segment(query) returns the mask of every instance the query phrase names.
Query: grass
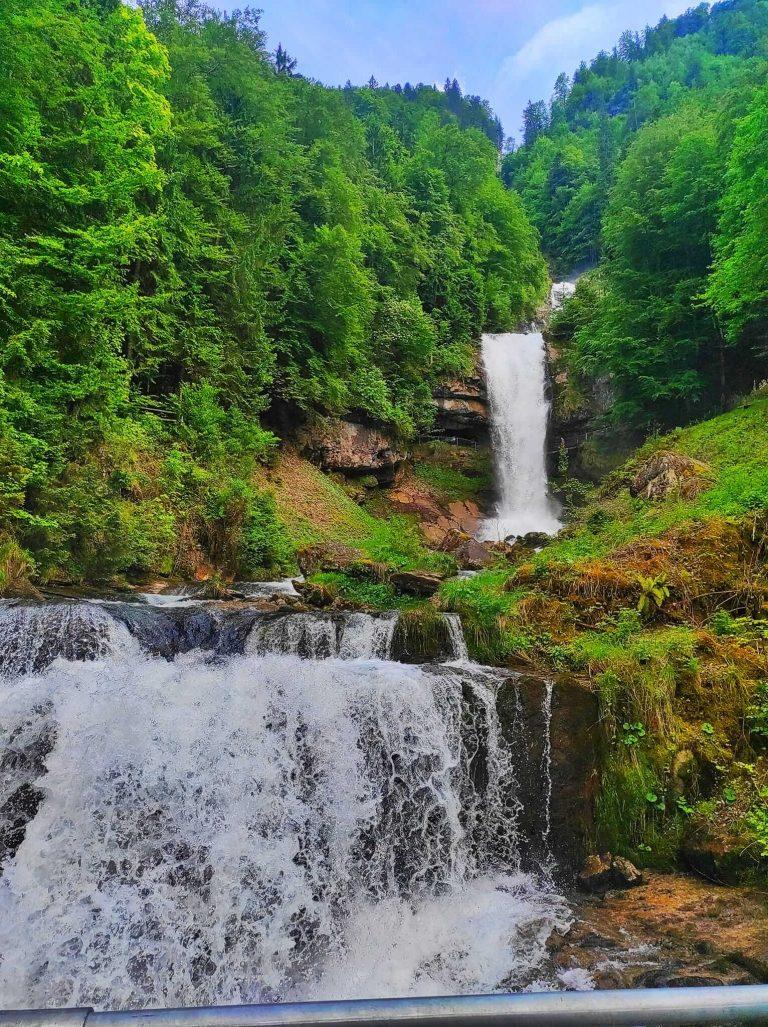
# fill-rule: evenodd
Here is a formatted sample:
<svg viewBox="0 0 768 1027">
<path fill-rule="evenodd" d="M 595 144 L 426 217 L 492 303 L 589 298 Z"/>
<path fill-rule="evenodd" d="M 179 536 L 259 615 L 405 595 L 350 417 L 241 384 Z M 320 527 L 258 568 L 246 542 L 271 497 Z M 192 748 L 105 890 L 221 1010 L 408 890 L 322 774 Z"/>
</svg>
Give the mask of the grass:
<svg viewBox="0 0 768 1027">
<path fill-rule="evenodd" d="M 285 528 L 290 540 L 297 549 L 320 542 L 337 542 L 360 549 L 368 558 L 399 570 L 426 570 L 447 573 L 455 572 L 455 563 L 450 556 L 430 550 L 424 543 L 415 521 L 403 516 L 384 519 L 375 517 L 351 498 L 340 484 L 292 450 L 285 448 L 273 467 L 260 469 L 258 484 L 273 494 L 278 515 Z"/>
<path fill-rule="evenodd" d="M 577 675 L 598 694 L 603 741 L 602 776 L 596 807 L 596 846 L 621 853 L 645 866 L 672 867 L 696 820 L 701 831 L 700 809 L 710 810 L 705 831 L 732 852 L 728 862 L 755 868 L 755 853 L 764 849 L 765 821 L 757 798 L 736 816 L 732 795 L 742 793 L 745 765 L 761 782 L 768 771 L 768 745 L 749 726 L 761 682 L 768 679 L 768 574 L 768 395 L 759 393 L 733 410 L 712 420 L 648 441 L 625 466 L 612 473 L 590 497 L 568 530 L 525 564 L 485 571 L 470 579 L 445 582 L 440 594 L 441 607 L 461 614 L 472 655 L 486 663 L 526 664 L 543 673 L 562 671 Z M 630 496 L 629 485 L 641 464 L 657 451 L 672 451 L 707 464 L 701 490 L 687 498 L 672 494 L 657 502 Z M 658 604 L 640 602 L 649 582 L 662 582 Z M 768 856 L 763 855 L 762 874 L 768 873 Z M 689 767 L 682 779 L 677 768 Z"/>
<path fill-rule="evenodd" d="M 413 455 L 413 472 L 416 478 L 428 486 L 437 496 L 448 502 L 477 500 L 478 495 L 491 489 L 493 482 L 490 452 L 485 448 L 459 447 L 440 442 L 433 442 L 416 448 Z"/>
<path fill-rule="evenodd" d="M 739 517 L 760 509 L 768 509 L 768 396 L 758 394 L 734 410 L 713 419 L 650 441 L 640 449 L 631 463 L 610 477 L 606 487 L 594 494 L 571 529 L 533 559 L 536 566 L 549 566 L 555 563 L 571 564 L 589 557 L 603 557 L 619 546 L 639 539 L 654 538 L 686 522 L 700 522 L 712 517 Z M 656 505 L 631 496 L 626 486 L 633 468 L 656 451 L 668 449 L 707 462 L 712 472 L 712 485 L 693 499 L 670 499 Z"/>
</svg>

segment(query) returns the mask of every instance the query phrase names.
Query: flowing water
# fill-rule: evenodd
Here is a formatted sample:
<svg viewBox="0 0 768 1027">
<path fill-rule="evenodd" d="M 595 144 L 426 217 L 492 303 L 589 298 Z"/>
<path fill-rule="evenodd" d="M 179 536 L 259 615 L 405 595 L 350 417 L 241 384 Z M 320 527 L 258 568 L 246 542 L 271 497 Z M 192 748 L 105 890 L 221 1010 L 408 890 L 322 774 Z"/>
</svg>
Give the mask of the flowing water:
<svg viewBox="0 0 768 1027">
<path fill-rule="evenodd" d="M 520 810 L 514 752 L 500 723 L 495 700 L 505 675 L 469 664 L 459 622 L 449 620 L 445 663 L 416 667 L 391 660 L 396 616 L 294 614 L 280 617 L 214 604 L 61 603 L 0 609 L 0 1007 L 93 1005 L 108 1008 L 495 991 L 536 985 L 549 933 L 568 924 L 568 910 L 546 871 L 527 867 L 516 821 Z M 540 774 L 542 794 L 547 796 L 549 740 Z"/>
<path fill-rule="evenodd" d="M 544 339 L 540 332 L 531 331 L 523 334 L 485 334 L 482 339 L 482 355 L 487 382 L 499 495 L 496 512 L 483 524 L 481 536 L 490 540 L 499 540 L 532 532 L 556 533 L 561 526 L 556 505 L 549 495 L 546 462 L 546 443 L 549 409 L 545 386 L 546 371 Z"/>
</svg>

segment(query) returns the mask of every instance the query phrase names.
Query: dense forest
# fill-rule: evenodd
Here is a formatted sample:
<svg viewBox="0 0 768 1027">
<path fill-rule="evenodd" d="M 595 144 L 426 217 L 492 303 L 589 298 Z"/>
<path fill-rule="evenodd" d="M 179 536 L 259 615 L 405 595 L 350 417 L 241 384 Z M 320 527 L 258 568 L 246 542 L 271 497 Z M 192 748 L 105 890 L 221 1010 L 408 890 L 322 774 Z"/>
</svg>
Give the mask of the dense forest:
<svg viewBox="0 0 768 1027">
<path fill-rule="evenodd" d="M 0 478 L 0 532 L 19 543 L 14 558 L 46 574 L 61 568 L 88 578 L 173 565 L 179 537 L 241 574 L 286 561 L 284 546 L 268 497 L 253 489 L 252 464 L 267 458 L 277 439 L 269 428 L 316 412 L 365 416 L 387 426 L 406 441 L 431 422 L 433 386 L 440 376 L 469 369 L 480 330 L 508 327 L 533 309 L 546 289 L 546 266 L 519 197 L 504 188 L 497 173 L 500 126 L 485 102 L 462 95 L 457 86 L 329 89 L 302 77 L 282 47 L 270 55 L 255 11 L 218 14 L 194 3 L 148 0 L 139 11 L 113 0 L 7 0 L 0 11 Z"/>
<path fill-rule="evenodd" d="M 614 50 L 580 66 L 572 77 L 559 75 L 549 104 L 540 101 L 525 108 L 524 145 L 504 157 L 503 177 L 522 195 L 531 218 L 541 233 L 543 248 L 558 273 L 598 264 L 598 270 L 583 278 L 578 299 L 560 322 L 561 336 L 568 340 L 570 370 L 586 384 L 610 375 L 615 401 L 610 414 L 614 421 L 641 429 L 670 426 L 712 413 L 765 377 L 768 294 L 766 223 L 766 49 L 768 6 L 763 0 L 728 0 L 711 6 L 703 4 L 640 35 L 625 31 Z"/>
</svg>

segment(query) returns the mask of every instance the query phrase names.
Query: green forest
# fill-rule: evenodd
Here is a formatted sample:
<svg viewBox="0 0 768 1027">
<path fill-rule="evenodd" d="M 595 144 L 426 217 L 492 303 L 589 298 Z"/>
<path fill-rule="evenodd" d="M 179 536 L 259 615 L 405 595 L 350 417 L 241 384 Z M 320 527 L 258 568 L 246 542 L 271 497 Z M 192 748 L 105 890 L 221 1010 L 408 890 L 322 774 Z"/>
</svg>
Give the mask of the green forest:
<svg viewBox="0 0 768 1027">
<path fill-rule="evenodd" d="M 521 195 L 555 273 L 598 266 L 581 281 L 580 295 L 559 326 L 569 343 L 569 367 L 585 383 L 609 374 L 615 392 L 611 418 L 645 433 L 709 415 L 765 377 L 768 321 L 768 258 L 766 174 L 768 170 L 766 63 L 768 56 L 768 5 L 761 0 L 728 0 L 712 5 L 702 4 L 639 35 L 625 31 L 615 48 L 556 81 L 550 103 L 530 103 L 525 112 L 523 146 L 504 157 L 503 180 Z"/>
<path fill-rule="evenodd" d="M 0 9 L 0 530 L 14 567 L 91 579 L 127 572 L 172 571 L 179 537 L 240 576 L 292 563 L 269 497 L 253 487 L 252 471 L 277 445 L 276 430 L 313 412 L 341 415 L 351 411 L 385 425 L 406 442 L 432 421 L 432 389 L 440 377 L 468 371 L 481 330 L 509 327 L 532 311 L 546 290 L 547 268 L 519 197 L 504 187 L 497 173 L 499 126 L 488 105 L 453 88 L 329 89 L 295 75 L 295 58 L 267 52 L 257 12 L 215 13 L 196 3 L 150 0 L 138 10 L 110 0 L 7 0 Z"/>
</svg>

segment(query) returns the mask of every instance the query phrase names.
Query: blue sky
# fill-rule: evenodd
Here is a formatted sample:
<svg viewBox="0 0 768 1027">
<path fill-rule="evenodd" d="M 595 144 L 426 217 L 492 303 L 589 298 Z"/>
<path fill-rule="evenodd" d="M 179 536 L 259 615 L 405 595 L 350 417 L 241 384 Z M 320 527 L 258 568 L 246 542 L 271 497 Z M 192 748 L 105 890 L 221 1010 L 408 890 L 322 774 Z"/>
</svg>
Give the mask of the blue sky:
<svg viewBox="0 0 768 1027">
<path fill-rule="evenodd" d="M 250 0 L 264 11 L 262 21 L 272 49 L 280 41 L 299 62 L 299 71 L 334 86 L 349 80 L 356 84 L 367 81 L 372 74 L 381 82 L 443 82 L 447 76 L 458 79 L 465 91 L 487 97 L 501 117 L 507 134 L 519 136 L 522 108 L 528 99 L 548 98 L 555 78 L 561 70 L 571 73 L 582 59 L 589 59 L 602 48 L 610 48 L 624 28 L 641 29 L 664 14 L 672 16 L 695 4 L 695 0 L 587 0 L 554 0 L 538 4 L 529 0 Z M 236 6 L 219 0 L 219 7 Z"/>
</svg>

